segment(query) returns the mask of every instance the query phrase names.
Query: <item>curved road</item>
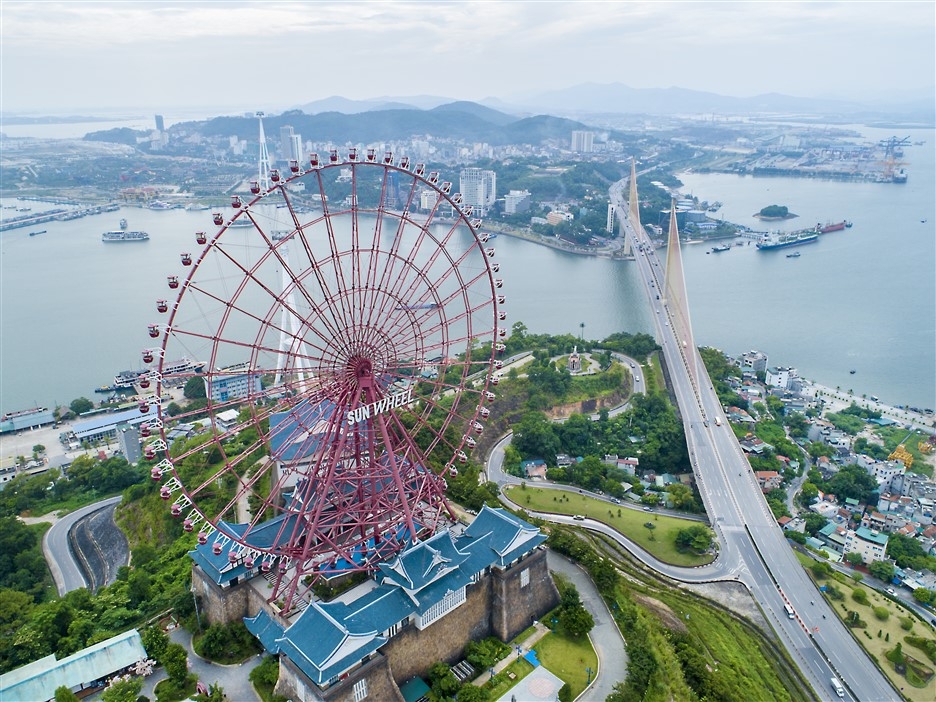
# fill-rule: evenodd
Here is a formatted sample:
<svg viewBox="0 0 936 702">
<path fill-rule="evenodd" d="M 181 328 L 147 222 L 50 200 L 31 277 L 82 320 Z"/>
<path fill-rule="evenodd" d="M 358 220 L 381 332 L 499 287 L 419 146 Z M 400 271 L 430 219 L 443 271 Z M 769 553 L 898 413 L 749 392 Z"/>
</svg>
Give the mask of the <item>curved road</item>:
<svg viewBox="0 0 936 702">
<path fill-rule="evenodd" d="M 610 612 L 591 579 L 583 569 L 565 557 L 549 549 L 547 557 L 549 569 L 564 575 L 574 584 L 579 593 L 583 604 L 593 616 L 595 625 L 589 635 L 599 660 L 599 668 L 590 686 L 576 699 L 580 702 L 603 702 L 613 690 L 613 685 L 626 679 L 628 659 L 624 640 Z"/>
<path fill-rule="evenodd" d="M 45 534 L 42 541 L 42 550 L 49 567 L 59 595 L 64 596 L 68 591 L 90 586 L 75 558 L 69 542 L 69 534 L 80 520 L 98 511 L 120 502 L 122 496 L 116 496 L 79 509 L 58 520 Z"/>
</svg>

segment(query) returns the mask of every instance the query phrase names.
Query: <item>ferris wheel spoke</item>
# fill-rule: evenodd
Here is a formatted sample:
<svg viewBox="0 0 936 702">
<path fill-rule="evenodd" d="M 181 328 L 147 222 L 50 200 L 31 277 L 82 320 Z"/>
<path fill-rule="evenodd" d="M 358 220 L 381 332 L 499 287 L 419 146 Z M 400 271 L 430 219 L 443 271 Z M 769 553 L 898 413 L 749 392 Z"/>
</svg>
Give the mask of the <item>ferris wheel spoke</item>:
<svg viewBox="0 0 936 702">
<path fill-rule="evenodd" d="M 205 385 L 208 405 L 177 415 L 185 422 L 207 412 L 212 433 L 175 451 L 167 464 L 196 512 L 230 539 L 232 561 L 248 552 L 268 570 L 278 562 L 269 597 L 290 612 L 318 579 L 332 573 L 373 569 L 373 559 L 386 558 L 438 528 L 453 516 L 445 497 L 444 476 L 435 473 L 466 461 L 482 425 L 475 419 L 487 400 L 499 316 L 489 255 L 459 198 L 448 197 L 450 186 L 408 159 L 357 157 L 354 149 L 345 157 L 332 150 L 323 160 L 312 153 L 305 171 L 291 162 L 289 175 L 270 172 L 271 187 L 250 183 L 254 196 L 246 206 L 233 196 L 236 214 L 221 227 L 194 262 L 182 285 L 170 276 L 170 288 L 179 290 L 161 340 L 155 374 L 157 388 L 179 388 L 197 376 Z M 174 357 L 203 360 L 206 370 L 165 373 Z M 158 408 L 163 446 L 175 420 Z M 434 191 L 425 214 L 414 215 L 422 193 Z M 456 217 L 452 222 L 439 216 L 446 207 Z M 238 218 L 251 222 L 249 227 L 231 226 Z M 242 523 L 236 530 L 224 526 L 228 520 Z"/>
</svg>

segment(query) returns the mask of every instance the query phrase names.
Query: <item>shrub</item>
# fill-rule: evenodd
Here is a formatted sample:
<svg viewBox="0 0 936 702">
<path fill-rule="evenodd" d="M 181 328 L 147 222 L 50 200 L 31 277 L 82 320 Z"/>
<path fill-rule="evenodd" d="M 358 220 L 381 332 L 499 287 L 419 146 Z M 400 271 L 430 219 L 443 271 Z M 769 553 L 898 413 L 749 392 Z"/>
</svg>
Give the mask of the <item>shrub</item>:
<svg viewBox="0 0 936 702">
<path fill-rule="evenodd" d="M 900 617 L 899 619 L 901 628 L 906 631 L 910 631 L 913 626 L 913 619 L 909 617 Z"/>
<path fill-rule="evenodd" d="M 875 617 L 882 621 L 886 621 L 889 617 L 889 612 L 887 608 L 882 606 L 875 606 L 872 610 Z"/>
<path fill-rule="evenodd" d="M 852 593 L 852 598 L 858 603 L 864 605 L 868 605 L 868 597 L 867 593 L 864 589 L 855 587 Z"/>
</svg>

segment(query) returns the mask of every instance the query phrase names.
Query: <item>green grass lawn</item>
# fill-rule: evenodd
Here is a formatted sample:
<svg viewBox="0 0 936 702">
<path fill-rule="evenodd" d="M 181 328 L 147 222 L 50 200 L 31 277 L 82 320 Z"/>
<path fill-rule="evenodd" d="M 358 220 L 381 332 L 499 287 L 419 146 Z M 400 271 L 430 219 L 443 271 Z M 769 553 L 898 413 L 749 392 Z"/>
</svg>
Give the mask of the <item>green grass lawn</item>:
<svg viewBox="0 0 936 702">
<path fill-rule="evenodd" d="M 557 633 L 553 633 L 544 637 L 533 647 L 541 664 L 552 673 L 570 685 L 573 699 L 582 693 L 587 685 L 588 675 L 585 668 L 591 668 L 593 677 L 598 668 L 598 659 L 589 638 L 583 635 L 577 638 L 567 637 Z"/>
<path fill-rule="evenodd" d="M 533 665 L 523 658 L 519 658 L 513 662 L 498 674 L 490 681 L 483 686 L 489 691 L 489 700 L 497 700 L 518 683 L 521 679 L 525 677 L 534 670 Z M 511 673 L 515 676 L 513 678 L 509 677 Z"/>
<path fill-rule="evenodd" d="M 902 643 L 903 652 L 917 659 L 930 668 L 936 667 L 922 651 L 904 642 L 904 636 L 913 635 L 933 639 L 929 629 L 904 607 L 888 597 L 842 574 L 837 574 L 815 582 L 820 585 L 834 585 L 845 595 L 844 599 L 838 601 L 826 598 L 837 615 L 844 620 L 850 612 L 857 612 L 860 620 L 866 623 L 866 628 L 853 628 L 852 632 L 859 643 L 878 663 L 898 689 L 903 689 L 903 696 L 914 702 L 932 702 L 936 697 L 936 676 L 921 688 L 910 685 L 904 676 L 897 673 L 884 654 L 895 647 L 898 642 Z M 851 596 L 856 588 L 862 588 L 867 594 L 869 603 L 863 606 Z M 889 616 L 884 620 L 878 619 L 873 612 L 873 607 L 885 607 Z M 798 557 L 812 577 L 808 567 L 813 561 L 805 555 L 797 553 Z M 913 621 L 909 631 L 901 627 L 901 619 Z M 807 620 L 807 626 L 822 625 Z"/>
<path fill-rule="evenodd" d="M 538 488 L 528 485 L 524 487 L 513 486 L 505 488 L 505 494 L 520 506 L 530 510 L 571 515 L 579 514 L 604 522 L 633 541 L 660 560 L 675 565 L 691 567 L 705 564 L 714 560 L 711 554 L 698 555 L 694 553 L 678 551 L 675 546 L 675 536 L 680 529 L 699 524 L 695 521 L 636 510 L 602 501 L 573 491 Z M 647 522 L 655 525 L 652 530 L 646 527 Z"/>
</svg>

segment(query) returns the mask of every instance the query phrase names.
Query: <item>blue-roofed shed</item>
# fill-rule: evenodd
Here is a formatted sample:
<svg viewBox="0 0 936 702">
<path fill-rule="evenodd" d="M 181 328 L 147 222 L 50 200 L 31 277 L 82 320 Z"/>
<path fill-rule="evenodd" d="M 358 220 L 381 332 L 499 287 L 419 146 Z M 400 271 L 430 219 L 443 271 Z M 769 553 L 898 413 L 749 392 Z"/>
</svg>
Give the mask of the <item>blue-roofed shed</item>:
<svg viewBox="0 0 936 702">
<path fill-rule="evenodd" d="M 108 433 L 115 433 L 117 425 L 126 423 L 133 425 L 139 424 L 150 418 L 148 414 L 141 414 L 137 408 L 119 412 L 102 414 L 81 422 L 74 423 L 73 432 L 78 441 L 90 440 Z"/>
<path fill-rule="evenodd" d="M 4 702 L 34 702 L 53 698 L 56 688 L 63 686 L 73 690 L 83 689 L 96 681 L 100 681 L 119 673 L 147 657 L 139 633 L 135 630 L 130 630 L 77 652 L 59 661 L 51 655 L 0 676 L 0 699 Z"/>
<path fill-rule="evenodd" d="M 405 702 L 420 702 L 421 700 L 428 699 L 428 694 L 431 689 L 428 685 L 422 678 L 417 677 L 408 681 L 400 687 L 400 691 L 404 698 Z"/>
<path fill-rule="evenodd" d="M 0 433 L 4 433 L 26 429 L 31 429 L 54 423 L 55 419 L 53 412 L 45 408 L 41 408 L 31 412 L 15 413 L 9 415 L 5 415 L 0 422 Z"/>
</svg>

